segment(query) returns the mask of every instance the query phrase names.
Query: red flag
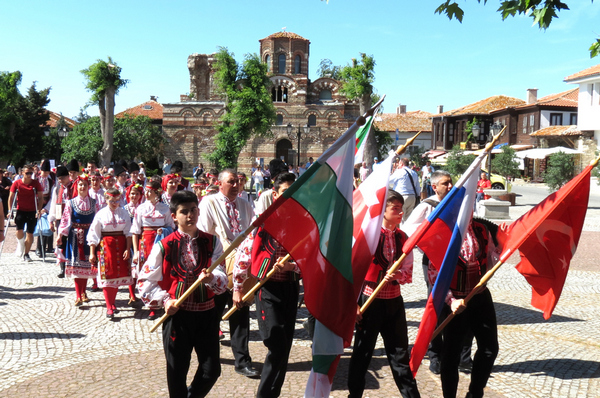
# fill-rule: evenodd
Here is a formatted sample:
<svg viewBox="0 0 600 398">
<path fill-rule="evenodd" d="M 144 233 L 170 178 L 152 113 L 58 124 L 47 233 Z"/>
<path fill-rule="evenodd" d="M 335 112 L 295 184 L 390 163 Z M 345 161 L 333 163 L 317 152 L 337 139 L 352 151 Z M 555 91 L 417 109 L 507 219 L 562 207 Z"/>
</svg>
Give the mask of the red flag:
<svg viewBox="0 0 600 398">
<path fill-rule="evenodd" d="M 521 260 L 516 268 L 526 279 L 532 287 L 532 296 L 531 305 L 543 311 L 544 319 L 549 319 L 560 297 L 565 281 L 571 260 L 577 248 L 584 222 L 589 198 L 591 165 L 556 192 L 552 194 L 509 226 L 506 232 L 507 238 L 500 261 L 505 261 L 515 250 L 519 249 Z"/>
</svg>

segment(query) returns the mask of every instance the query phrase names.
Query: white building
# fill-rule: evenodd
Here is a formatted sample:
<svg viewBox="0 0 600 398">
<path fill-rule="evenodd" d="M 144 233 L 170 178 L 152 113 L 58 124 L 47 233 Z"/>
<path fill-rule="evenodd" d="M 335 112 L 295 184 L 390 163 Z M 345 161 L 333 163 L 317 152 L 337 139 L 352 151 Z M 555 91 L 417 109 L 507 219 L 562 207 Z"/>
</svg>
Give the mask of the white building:
<svg viewBox="0 0 600 398">
<path fill-rule="evenodd" d="M 578 113 L 577 122 L 577 126 L 580 131 L 585 132 L 593 133 L 594 140 L 598 143 L 600 139 L 600 64 L 569 76 L 564 79 L 566 83 L 579 85 Z"/>
</svg>

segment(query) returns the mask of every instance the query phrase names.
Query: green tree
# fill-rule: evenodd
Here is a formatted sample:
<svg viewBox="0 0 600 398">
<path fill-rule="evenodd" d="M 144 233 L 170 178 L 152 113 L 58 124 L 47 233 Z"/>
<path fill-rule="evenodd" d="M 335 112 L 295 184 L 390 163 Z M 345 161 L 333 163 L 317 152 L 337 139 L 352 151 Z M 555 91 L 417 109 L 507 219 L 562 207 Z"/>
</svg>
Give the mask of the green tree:
<svg viewBox="0 0 600 398">
<path fill-rule="evenodd" d="M 554 18 L 558 18 L 558 12 L 565 10 L 569 10 L 568 5 L 560 0 L 500 0 L 500 6 L 497 11 L 501 13 L 503 20 L 516 15 L 529 15 L 540 28 L 545 30 L 549 27 Z M 464 11 L 455 1 L 447 0 L 440 5 L 434 12 L 447 15 L 450 20 L 454 18 L 461 22 L 464 15 Z M 590 55 L 592 58 L 600 55 L 600 38 L 589 47 Z M 486 4 L 488 0 L 476 0 L 480 3 Z"/>
<path fill-rule="evenodd" d="M 88 115 L 85 109 L 86 108 L 80 108 L 78 115 L 74 116 L 73 119 L 75 121 L 78 123 L 82 123 L 88 120 L 91 116 Z"/>
<path fill-rule="evenodd" d="M 0 72 L 0 143 L 0 157 L 13 161 L 17 165 L 22 165 L 28 160 L 39 160 L 43 149 L 43 139 L 44 135 L 42 127 L 49 119 L 49 115 L 45 108 L 49 101 L 50 88 L 37 90 L 35 81 L 29 88 L 26 97 L 22 95 L 18 88 L 21 82 L 22 76 L 20 72 Z"/>
<path fill-rule="evenodd" d="M 560 188 L 565 184 L 573 177 L 575 169 L 575 165 L 573 161 L 573 155 L 562 152 L 557 152 L 549 156 L 547 163 L 546 170 L 543 175 L 544 180 L 550 192 L 554 192 Z"/>
<path fill-rule="evenodd" d="M 331 78 L 337 80 L 341 80 L 340 72 L 342 67 L 333 65 L 332 61 L 329 59 L 322 59 L 320 63 L 317 71 L 317 75 L 321 78 Z"/>
<path fill-rule="evenodd" d="M 425 165 L 427 159 L 422 156 L 425 152 L 425 151 L 424 147 L 419 146 L 415 146 L 413 150 L 410 155 L 410 159 L 416 166 L 420 168 Z"/>
<path fill-rule="evenodd" d="M 114 149 L 111 160 L 130 159 L 136 158 L 148 163 L 162 155 L 163 148 L 166 142 L 158 127 L 152 125 L 152 120 L 146 116 L 136 116 L 127 115 L 122 118 L 116 119 L 114 125 Z M 93 161 L 97 162 L 103 143 L 100 118 L 96 116 L 76 126 L 73 130 L 63 141 L 62 147 L 63 153 L 62 160 L 78 159 L 83 162 Z"/>
<path fill-rule="evenodd" d="M 215 149 L 209 156 L 210 161 L 219 168 L 237 168 L 239 154 L 251 136 L 268 136 L 276 118 L 276 111 L 273 105 L 269 90 L 271 83 L 269 78 L 267 65 L 255 54 L 247 54 L 241 69 L 234 58 L 234 54 L 230 53 L 225 47 L 221 47 L 217 53 L 216 58 L 214 80 L 217 92 L 224 96 L 225 102 L 225 113 L 216 124 L 217 134 L 215 138 Z"/>
<path fill-rule="evenodd" d="M 358 100 L 360 113 L 362 116 L 372 106 L 375 93 L 373 83 L 375 78 L 374 69 L 376 64 L 374 58 L 364 53 L 360 53 L 360 60 L 352 59 L 352 63 L 341 68 L 339 78 L 342 83 L 340 92 L 346 96 L 349 100 Z M 374 157 L 377 156 L 379 151 L 375 134 L 369 134 L 365 148 L 364 155 L 368 166 L 370 166 Z"/>
<path fill-rule="evenodd" d="M 385 159 L 387 156 L 389 148 L 394 144 L 394 140 L 390 136 L 388 132 L 379 130 L 373 123 L 370 135 L 374 135 L 376 144 L 375 148 L 376 148 L 376 155 L 380 159 Z M 368 158 L 364 157 L 365 161 Z"/>
<path fill-rule="evenodd" d="M 86 89 L 92 93 L 89 104 L 98 105 L 99 109 L 103 144 L 99 154 L 100 165 L 108 166 L 112 157 L 114 134 L 114 117 L 115 97 L 121 87 L 127 86 L 128 80 L 121 78 L 121 68 L 117 66 L 110 56 L 107 61 L 99 60 L 86 69 L 80 70 L 86 79 Z"/>
<path fill-rule="evenodd" d="M 465 155 L 463 150 L 461 149 L 459 145 L 455 145 L 450 152 L 448 156 L 446 165 L 445 170 L 447 170 L 451 175 L 456 176 L 462 175 L 468 168 L 473 161 L 475 160 L 476 156 L 472 154 L 468 155 Z"/>
<path fill-rule="evenodd" d="M 516 151 L 507 145 L 502 147 L 502 153 L 496 155 L 494 159 L 492 159 L 492 167 L 496 173 L 501 175 L 508 180 L 508 177 L 513 177 L 520 176 L 519 163 L 516 159 Z"/>
</svg>

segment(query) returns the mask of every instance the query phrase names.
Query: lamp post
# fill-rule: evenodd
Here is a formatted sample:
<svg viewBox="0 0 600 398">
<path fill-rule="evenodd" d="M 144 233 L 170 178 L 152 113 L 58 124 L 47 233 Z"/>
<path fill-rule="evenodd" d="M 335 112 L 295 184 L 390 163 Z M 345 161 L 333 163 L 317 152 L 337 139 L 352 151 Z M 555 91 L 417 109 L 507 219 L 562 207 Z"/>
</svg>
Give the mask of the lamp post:
<svg viewBox="0 0 600 398">
<path fill-rule="evenodd" d="M 68 131 L 67 127 L 63 126 L 59 127 L 57 127 L 57 148 L 56 167 L 60 161 L 61 142 L 61 138 L 62 139 L 68 136 Z M 49 127 L 44 128 L 44 133 L 46 137 L 50 136 L 51 131 Z"/>
<path fill-rule="evenodd" d="M 306 137 L 310 132 L 310 127 L 307 123 L 306 125 L 302 127 L 298 126 L 298 130 L 296 134 L 297 139 L 298 143 L 297 148 L 297 167 L 301 166 L 300 165 L 300 148 L 302 136 L 303 131 Z M 293 127 L 291 123 L 289 123 L 286 127 L 288 135 L 290 137 L 293 130 Z"/>
<path fill-rule="evenodd" d="M 476 144 L 479 142 L 480 131 L 481 131 L 480 127 L 478 124 L 474 124 L 471 128 L 472 135 L 474 139 Z"/>
</svg>

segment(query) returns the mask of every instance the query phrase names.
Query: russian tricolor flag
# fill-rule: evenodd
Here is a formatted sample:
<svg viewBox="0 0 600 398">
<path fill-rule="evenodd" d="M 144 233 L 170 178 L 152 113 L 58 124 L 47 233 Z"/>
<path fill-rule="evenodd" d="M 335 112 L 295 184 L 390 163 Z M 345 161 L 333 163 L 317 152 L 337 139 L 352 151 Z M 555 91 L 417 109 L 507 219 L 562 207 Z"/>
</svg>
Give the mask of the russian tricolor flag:
<svg viewBox="0 0 600 398">
<path fill-rule="evenodd" d="M 483 158 L 483 153 L 473 162 L 463 176 L 429 216 L 404 245 L 403 252 L 411 251 L 415 244 L 420 247 L 440 272 L 428 300 L 411 354 L 410 365 L 415 376 L 425 354 L 441 313 L 446 296 L 450 286 L 466 230 L 471 222 L 476 194 L 477 181 L 479 177 L 480 165 Z M 447 247 L 446 252 L 439 249 Z"/>
</svg>

